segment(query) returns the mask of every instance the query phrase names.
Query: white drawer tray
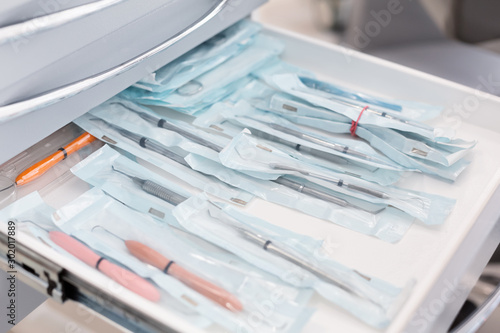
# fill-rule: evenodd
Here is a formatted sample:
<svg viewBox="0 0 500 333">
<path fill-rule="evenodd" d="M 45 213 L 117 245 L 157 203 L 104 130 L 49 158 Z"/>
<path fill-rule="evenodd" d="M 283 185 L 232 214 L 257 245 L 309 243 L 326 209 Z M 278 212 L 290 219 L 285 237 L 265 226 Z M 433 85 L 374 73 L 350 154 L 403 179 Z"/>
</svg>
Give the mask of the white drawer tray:
<svg viewBox="0 0 500 333">
<path fill-rule="evenodd" d="M 433 121 L 431 125 L 454 126 L 461 138 L 478 140 L 479 144 L 468 157 L 473 162 L 454 184 L 423 175 L 413 174 L 404 178 L 398 185 L 421 191 L 429 192 L 457 199 L 456 207 L 444 225 L 435 227 L 415 223 L 399 243 L 389 244 L 286 208 L 255 199 L 244 210 L 278 225 L 318 238 L 326 239 L 332 248 L 332 257 L 340 263 L 402 287 L 414 278 L 417 284 L 386 332 L 445 332 L 456 314 L 499 241 L 500 233 L 497 223 L 500 216 L 500 157 L 497 152 L 500 135 L 500 99 L 435 77 L 337 46 L 319 42 L 283 31 L 267 28 L 266 32 L 284 41 L 287 47 L 282 59 L 315 72 L 322 78 L 343 84 L 362 91 L 379 93 L 394 98 L 413 100 L 444 106 L 445 110 L 441 117 Z M 303 330 L 308 333 L 327 332 L 377 332 L 342 310 L 326 302 L 317 294 L 309 304 L 318 310 Z M 148 320 L 156 325 L 192 332 L 196 331 L 190 324 L 179 320 L 167 311 L 126 290 L 118 294 L 111 294 L 113 304 L 121 304 L 121 309 L 130 310 L 128 317 L 132 321 Z M 91 268 L 70 261 L 53 253 L 44 246 L 31 242 L 29 246 L 41 255 L 48 257 L 59 266 L 65 268 L 90 286 L 101 286 L 108 282 L 106 278 Z M 72 196 L 82 190 L 76 182 L 67 186 Z M 20 243 L 28 236 L 20 235 Z"/>
</svg>

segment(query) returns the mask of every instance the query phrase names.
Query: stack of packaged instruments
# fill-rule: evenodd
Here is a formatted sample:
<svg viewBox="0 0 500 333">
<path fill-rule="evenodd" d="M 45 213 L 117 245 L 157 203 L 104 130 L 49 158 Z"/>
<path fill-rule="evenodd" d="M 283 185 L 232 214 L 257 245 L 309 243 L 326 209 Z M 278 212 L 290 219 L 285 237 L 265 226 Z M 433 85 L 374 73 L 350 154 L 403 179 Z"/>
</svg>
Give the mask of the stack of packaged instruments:
<svg viewBox="0 0 500 333">
<path fill-rule="evenodd" d="M 397 182 L 408 173 L 422 173 L 450 182 L 454 182 L 469 163 L 464 158 L 476 143 L 458 139 L 450 129 L 433 127 L 427 124 L 441 113 L 441 108 L 420 103 L 379 97 L 318 79 L 315 74 L 288 64 L 279 58 L 285 47 L 280 41 L 261 32 L 258 24 L 245 20 L 235 25 L 150 75 L 75 121 L 78 126 L 106 144 L 70 170 L 93 187 L 80 197 L 58 209 L 50 208 L 36 192 L 2 210 L 2 216 L 15 219 L 46 242 L 67 255 L 56 235 L 61 231 L 83 242 L 90 248 L 119 263 L 151 285 L 133 289 L 139 294 L 172 309 L 191 322 L 202 327 L 215 323 L 231 331 L 266 332 L 298 332 L 315 310 L 308 307 L 308 301 L 313 291 L 372 326 L 382 328 L 389 324 L 412 288 L 412 281 L 398 287 L 321 255 L 322 241 L 281 228 L 243 212 L 240 208 L 256 197 L 391 243 L 399 242 L 414 221 L 428 225 L 443 224 L 454 207 L 455 199 L 399 187 Z M 247 318 L 274 292 L 276 296 L 274 311 L 257 325 Z"/>
</svg>

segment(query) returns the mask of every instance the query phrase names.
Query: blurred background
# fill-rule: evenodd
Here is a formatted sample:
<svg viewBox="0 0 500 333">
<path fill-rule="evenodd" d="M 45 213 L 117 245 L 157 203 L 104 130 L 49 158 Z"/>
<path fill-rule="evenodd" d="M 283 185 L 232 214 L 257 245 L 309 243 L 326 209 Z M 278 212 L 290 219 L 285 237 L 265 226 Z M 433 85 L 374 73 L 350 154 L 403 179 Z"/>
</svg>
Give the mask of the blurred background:
<svg viewBox="0 0 500 333">
<path fill-rule="evenodd" d="M 495 95 L 500 96 L 500 1 L 496 0 L 271 0 L 254 14 L 254 18 L 266 24 L 278 27 L 376 56 L 406 66 Z M 498 248 L 463 307 L 454 324 L 454 327 L 481 305 L 500 282 L 500 252 Z M 482 333 L 493 333 L 500 332 L 500 310 L 496 309 L 477 332 Z"/>
<path fill-rule="evenodd" d="M 500 1 L 494 0 L 272 0 L 256 13 L 255 17 L 263 22 L 351 48 L 438 76 L 495 95 L 500 95 Z"/>
</svg>

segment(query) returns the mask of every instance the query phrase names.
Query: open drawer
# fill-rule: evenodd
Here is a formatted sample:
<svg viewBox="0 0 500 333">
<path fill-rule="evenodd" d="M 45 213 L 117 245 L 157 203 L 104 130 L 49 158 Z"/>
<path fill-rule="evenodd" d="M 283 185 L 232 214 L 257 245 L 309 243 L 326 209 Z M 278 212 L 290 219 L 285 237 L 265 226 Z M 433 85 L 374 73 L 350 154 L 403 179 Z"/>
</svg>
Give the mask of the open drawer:
<svg viewBox="0 0 500 333">
<path fill-rule="evenodd" d="M 0 142 L 12 141 L 9 145 L 2 145 L 0 163 L 4 162 L 82 114 L 169 62 L 246 16 L 265 1 L 261 0 L 242 1 L 236 0 L 191 0 L 187 1 L 153 0 L 146 5 L 141 0 L 107 0 L 74 2 L 71 8 L 61 3 L 41 4 L 35 1 L 27 0 L 15 5 L 7 5 L 3 10 L 16 9 L 21 11 L 20 18 L 38 16 L 41 12 L 31 13 L 41 6 L 44 16 L 2 27 L 0 31 L 0 54 L 10 66 L 4 66 L 0 73 L 4 78 L 0 84 Z M 16 136 L 18 127 L 27 129 L 22 136 Z"/>
<path fill-rule="evenodd" d="M 414 100 L 446 107 L 442 116 L 433 121 L 432 125 L 454 126 L 462 138 L 478 140 L 478 144 L 470 154 L 471 164 L 455 183 L 451 184 L 425 175 L 413 174 L 400 181 L 398 185 L 420 191 L 425 191 L 457 199 L 457 203 L 452 213 L 443 225 L 435 227 L 413 224 L 402 240 L 395 244 L 386 243 L 332 224 L 256 198 L 243 209 L 248 212 L 275 224 L 316 238 L 325 239 L 335 248 L 331 255 L 338 262 L 401 286 L 412 280 L 416 281 L 415 287 L 395 318 L 385 332 L 445 332 L 453 320 L 475 282 L 500 240 L 499 218 L 500 182 L 500 158 L 496 152 L 500 136 L 500 116 L 496 110 L 500 107 L 500 99 L 435 77 L 337 46 L 319 42 L 276 29 L 266 28 L 265 32 L 283 40 L 286 45 L 284 60 L 317 73 L 319 77 L 351 87 L 364 92 L 375 92 L 391 98 Z M 196 328 L 165 310 L 126 290 L 119 292 L 105 291 L 101 288 L 108 280 L 93 269 L 75 263 L 62 256 L 55 255 L 46 247 L 29 239 L 29 235 L 19 234 L 17 243 L 20 262 L 40 273 L 41 290 L 50 290 L 49 295 L 57 299 L 74 298 L 110 317 L 132 330 L 183 331 L 196 332 Z M 303 332 L 378 332 L 342 310 L 326 302 L 316 295 L 309 304 L 318 310 L 304 328 Z M 63 200 L 82 191 L 81 184 L 69 182 L 62 187 L 67 194 Z M 43 181 L 45 185 L 59 175 L 54 172 Z M 6 250 L 5 235 L 1 236 L 0 247 Z M 20 196 L 33 188 L 18 191 Z M 7 229 L 2 222 L 2 234 Z M 27 269 L 22 274 L 31 275 Z"/>
</svg>

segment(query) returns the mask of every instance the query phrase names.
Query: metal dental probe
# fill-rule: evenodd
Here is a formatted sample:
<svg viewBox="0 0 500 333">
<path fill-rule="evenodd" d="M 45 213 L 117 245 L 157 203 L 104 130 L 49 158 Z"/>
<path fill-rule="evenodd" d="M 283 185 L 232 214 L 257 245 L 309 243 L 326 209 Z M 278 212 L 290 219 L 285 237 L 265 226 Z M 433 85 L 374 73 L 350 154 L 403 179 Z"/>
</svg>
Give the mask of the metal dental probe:
<svg viewBox="0 0 500 333">
<path fill-rule="evenodd" d="M 338 205 L 342 207 L 348 207 L 364 211 L 370 214 L 377 214 L 384 210 L 385 207 L 378 209 L 374 210 L 370 210 L 350 203 L 346 200 L 337 197 L 318 189 L 313 188 L 305 185 L 299 182 L 294 181 L 284 177 L 280 177 L 275 180 L 271 180 L 276 183 L 284 186 L 296 191 L 307 195 L 311 197 L 315 198 Z"/>
<path fill-rule="evenodd" d="M 104 120 L 98 118 L 94 118 L 93 121 L 101 121 L 117 131 L 122 135 L 138 143 L 142 147 L 146 148 L 159 153 L 166 157 L 171 159 L 191 169 L 191 166 L 185 161 L 183 157 L 166 148 L 166 147 L 161 144 L 124 129 L 116 125 L 111 124 Z M 281 177 L 272 181 L 279 184 L 301 193 L 320 199 L 324 201 L 333 203 L 343 207 L 350 207 L 362 210 L 372 214 L 375 214 L 381 210 L 375 211 L 366 210 L 360 207 L 351 204 L 347 201 L 336 197 L 332 195 L 316 189 L 308 187 L 303 184 Z M 221 151 L 223 149 L 219 147 Z"/>
<path fill-rule="evenodd" d="M 108 126 L 114 129 L 118 132 L 123 136 L 137 143 L 142 147 L 150 150 L 160 154 L 186 167 L 191 168 L 187 162 L 185 161 L 183 157 L 179 155 L 172 151 L 162 144 L 143 136 L 136 134 L 121 127 L 110 123 L 102 119 L 98 118 L 94 118 L 90 121 L 99 121 L 104 123 Z"/>
<path fill-rule="evenodd" d="M 384 199 L 390 199 L 390 196 L 385 193 L 384 192 L 357 185 L 348 183 L 343 180 L 343 179 L 326 176 L 315 173 L 309 172 L 304 170 L 281 164 L 273 163 L 269 164 L 269 166 L 274 169 L 279 170 L 295 171 L 304 175 L 328 181 L 335 183 L 340 187 L 346 187 L 352 190 L 356 191 L 379 198 Z"/>
<path fill-rule="evenodd" d="M 341 156 L 335 155 L 318 149 L 312 148 L 298 144 L 268 133 L 257 129 L 251 126 L 243 124 L 235 119 L 228 119 L 229 122 L 234 123 L 238 126 L 243 127 L 250 129 L 252 135 L 260 138 L 266 140 L 281 144 L 291 148 L 299 152 L 302 152 L 317 158 L 340 165 L 359 162 L 355 161 L 351 161 Z M 372 172 L 376 171 L 380 167 L 360 163 L 358 167 L 368 170 Z M 354 175 L 360 177 L 360 175 Z"/>
<path fill-rule="evenodd" d="M 218 152 L 223 149 L 221 147 L 215 144 L 196 135 L 189 132 L 170 123 L 165 119 L 154 116 L 145 112 L 135 110 L 123 104 L 124 103 L 115 102 L 114 104 L 118 104 L 135 113 L 145 120 L 154 125 L 167 130 L 175 132 L 184 137 L 206 147 Z"/>
<path fill-rule="evenodd" d="M 368 301 L 378 306 L 381 306 L 363 294 L 349 286 L 342 281 L 324 272 L 302 259 L 277 245 L 270 240 L 257 233 L 229 223 L 223 222 L 225 224 L 241 233 L 245 238 L 259 246 L 266 251 L 284 259 L 311 273 L 320 279 L 335 286 L 352 295 Z"/>
<path fill-rule="evenodd" d="M 187 198 L 159 184 L 153 181 L 149 180 L 142 179 L 138 177 L 132 176 L 124 172 L 114 168 L 112 165 L 112 170 L 125 176 L 129 178 L 136 184 L 145 192 L 165 201 L 172 204 L 172 205 L 176 206 L 186 200 Z"/>
<path fill-rule="evenodd" d="M 291 135 L 309 142 L 311 142 L 319 145 L 342 153 L 347 155 L 351 155 L 359 158 L 365 160 L 384 165 L 392 166 L 386 162 L 382 160 L 357 151 L 352 149 L 348 146 L 343 145 L 329 142 L 319 138 L 285 127 L 280 125 L 261 121 L 248 117 L 243 117 L 263 124 L 283 133 Z"/>
</svg>

